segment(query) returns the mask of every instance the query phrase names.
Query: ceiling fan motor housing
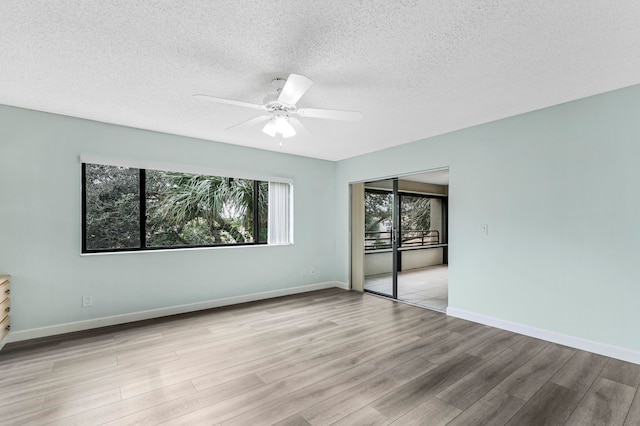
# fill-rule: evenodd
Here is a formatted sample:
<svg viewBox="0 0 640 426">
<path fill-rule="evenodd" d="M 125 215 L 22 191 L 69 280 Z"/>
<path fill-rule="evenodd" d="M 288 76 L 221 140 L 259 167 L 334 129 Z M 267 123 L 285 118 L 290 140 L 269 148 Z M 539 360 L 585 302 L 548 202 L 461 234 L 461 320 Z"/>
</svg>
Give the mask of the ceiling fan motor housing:
<svg viewBox="0 0 640 426">
<path fill-rule="evenodd" d="M 271 83 L 273 91 L 265 96 L 263 100 L 263 104 L 268 111 L 273 112 L 281 111 L 287 113 L 296 109 L 296 106 L 282 103 L 278 99 L 287 80 L 282 78 L 274 78 Z"/>
</svg>

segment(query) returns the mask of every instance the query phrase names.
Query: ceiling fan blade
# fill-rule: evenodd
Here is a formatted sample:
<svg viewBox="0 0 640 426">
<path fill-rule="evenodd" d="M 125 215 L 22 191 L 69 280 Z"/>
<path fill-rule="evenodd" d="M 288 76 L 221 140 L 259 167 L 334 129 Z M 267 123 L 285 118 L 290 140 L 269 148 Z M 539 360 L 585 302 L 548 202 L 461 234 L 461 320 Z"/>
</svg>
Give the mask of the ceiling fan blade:
<svg viewBox="0 0 640 426">
<path fill-rule="evenodd" d="M 325 109 L 305 108 L 299 108 L 294 112 L 303 117 L 318 118 L 348 121 L 356 122 L 362 120 L 362 116 L 361 112 L 351 111 L 329 110 Z"/>
<path fill-rule="evenodd" d="M 301 122 L 301 121 L 294 117 L 289 116 L 289 121 L 295 130 L 297 134 L 306 137 L 310 137 L 312 136 L 310 132 L 307 129 Z"/>
<path fill-rule="evenodd" d="M 284 104 L 295 105 L 298 101 L 306 92 L 310 88 L 313 83 L 310 79 L 301 75 L 294 74 L 290 74 L 278 98 L 278 101 Z"/>
<path fill-rule="evenodd" d="M 192 96 L 205 99 L 221 103 L 251 108 L 256 109 L 265 110 L 263 105 L 256 104 L 240 101 L 226 99 L 202 94 L 195 94 Z"/>
<path fill-rule="evenodd" d="M 236 129 L 249 127 L 256 124 L 266 121 L 268 121 L 271 117 L 267 115 L 263 115 L 265 116 L 259 116 L 242 122 L 232 126 L 225 129 L 226 130 Z"/>
</svg>

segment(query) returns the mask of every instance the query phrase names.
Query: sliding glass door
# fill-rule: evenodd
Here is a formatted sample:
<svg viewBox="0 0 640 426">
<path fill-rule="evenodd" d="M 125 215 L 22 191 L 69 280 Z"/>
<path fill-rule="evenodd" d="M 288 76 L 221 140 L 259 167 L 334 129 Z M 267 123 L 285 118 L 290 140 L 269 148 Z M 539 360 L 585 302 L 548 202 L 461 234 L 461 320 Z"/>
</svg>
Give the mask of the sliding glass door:
<svg viewBox="0 0 640 426">
<path fill-rule="evenodd" d="M 390 297 L 397 298 L 397 260 L 398 238 L 398 205 L 397 201 L 398 184 L 397 179 L 389 180 L 392 191 L 370 190 L 365 191 L 365 264 L 364 268 L 365 278 L 365 290 Z"/>
<path fill-rule="evenodd" d="M 404 179 L 400 180 L 396 178 L 365 183 L 364 194 L 364 290 L 381 295 L 442 311 L 446 308 L 448 295 L 447 222 L 447 187 L 443 185 L 434 185 L 428 186 Z"/>
</svg>

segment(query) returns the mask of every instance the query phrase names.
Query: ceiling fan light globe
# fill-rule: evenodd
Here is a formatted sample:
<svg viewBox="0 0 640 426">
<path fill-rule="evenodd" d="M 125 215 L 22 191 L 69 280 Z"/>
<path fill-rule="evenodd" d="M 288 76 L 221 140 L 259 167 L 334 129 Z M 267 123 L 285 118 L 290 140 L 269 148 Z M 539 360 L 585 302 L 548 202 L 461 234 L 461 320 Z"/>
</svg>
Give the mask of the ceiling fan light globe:
<svg viewBox="0 0 640 426">
<path fill-rule="evenodd" d="M 289 121 L 287 117 L 281 117 L 276 118 L 275 125 L 276 131 L 281 134 L 285 138 L 293 136 L 296 134 L 295 130 Z"/>
<path fill-rule="evenodd" d="M 284 133 L 287 127 L 288 123 L 285 117 L 278 117 L 275 121 L 275 126 L 276 132 L 280 133 Z"/>
<path fill-rule="evenodd" d="M 262 130 L 264 133 L 272 137 L 275 137 L 277 132 L 276 127 L 276 125 L 273 120 L 270 120 L 264 127 Z"/>
<path fill-rule="evenodd" d="M 287 129 L 285 129 L 282 133 L 282 137 L 285 138 L 286 138 L 297 135 L 296 134 L 296 132 L 294 128 L 289 124 Z"/>
</svg>

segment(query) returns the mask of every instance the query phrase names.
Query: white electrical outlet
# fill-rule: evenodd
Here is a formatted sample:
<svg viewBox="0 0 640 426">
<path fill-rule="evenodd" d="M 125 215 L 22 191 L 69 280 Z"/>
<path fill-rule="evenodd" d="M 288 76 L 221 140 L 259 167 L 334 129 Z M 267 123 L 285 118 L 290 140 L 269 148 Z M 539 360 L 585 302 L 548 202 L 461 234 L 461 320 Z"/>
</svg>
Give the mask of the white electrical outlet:
<svg viewBox="0 0 640 426">
<path fill-rule="evenodd" d="M 82 299 L 82 307 L 88 307 L 92 306 L 92 296 L 83 296 Z"/>
<path fill-rule="evenodd" d="M 486 224 L 482 224 L 480 228 L 480 233 L 485 236 L 488 235 L 488 225 Z"/>
<path fill-rule="evenodd" d="M 309 275 L 311 276 L 315 275 L 315 268 L 310 268 L 309 271 Z"/>
<path fill-rule="evenodd" d="M 303 268 L 303 270 L 302 268 L 300 274 L 302 277 L 306 277 L 307 275 L 307 270 Z"/>
</svg>

